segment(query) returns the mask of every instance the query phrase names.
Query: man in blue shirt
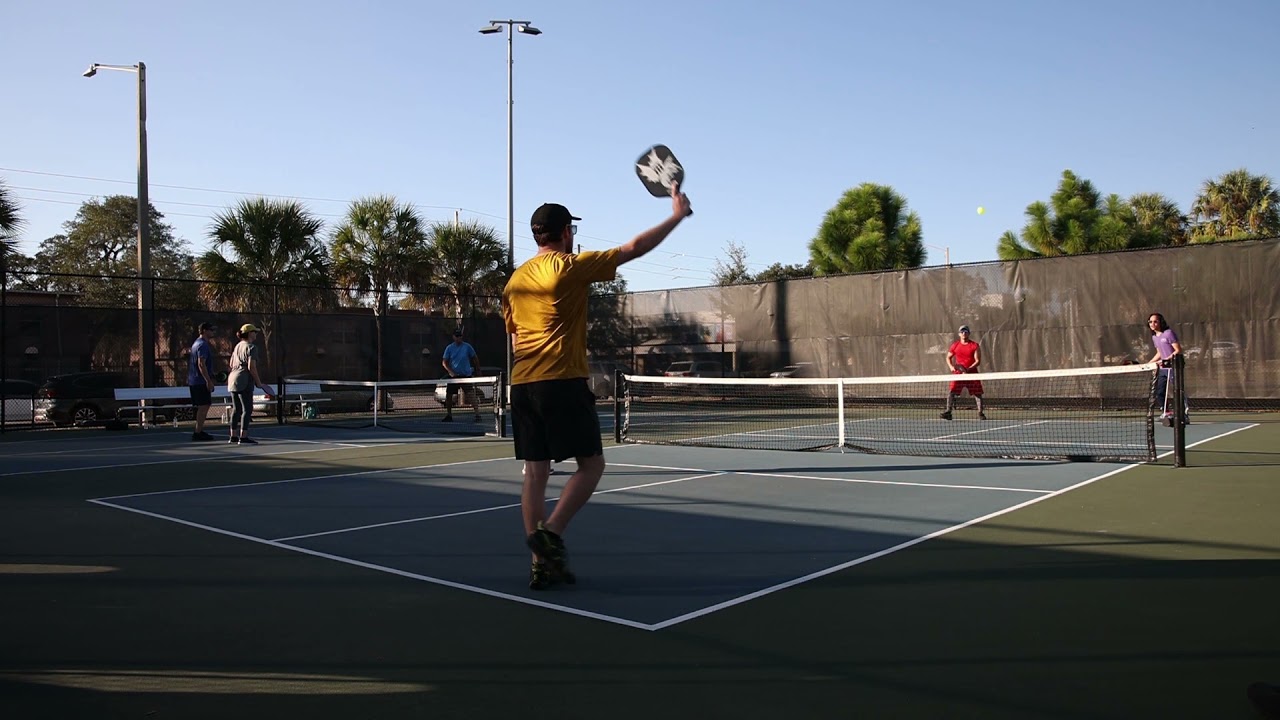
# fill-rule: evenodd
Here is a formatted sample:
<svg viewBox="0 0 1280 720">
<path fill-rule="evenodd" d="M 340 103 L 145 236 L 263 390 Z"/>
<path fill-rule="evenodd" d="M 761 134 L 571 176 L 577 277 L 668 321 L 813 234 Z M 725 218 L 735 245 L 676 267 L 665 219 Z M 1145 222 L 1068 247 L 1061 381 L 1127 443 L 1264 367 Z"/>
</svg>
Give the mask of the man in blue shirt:
<svg viewBox="0 0 1280 720">
<path fill-rule="evenodd" d="M 463 332 L 460 328 L 455 330 L 453 342 L 444 349 L 442 361 L 442 365 L 451 378 L 471 378 L 479 361 L 473 346 L 463 340 Z M 446 415 L 442 421 L 452 421 L 452 408 L 455 396 L 461 386 L 455 383 L 449 383 L 446 389 Z M 471 384 L 463 388 L 464 396 L 470 394 L 476 422 L 481 420 L 479 409 L 479 389 Z"/>
<path fill-rule="evenodd" d="M 213 437 L 204 431 L 204 425 L 211 406 L 211 396 L 214 386 L 212 367 L 213 362 L 212 349 L 208 340 L 217 329 L 211 322 L 202 322 L 198 329 L 199 336 L 191 347 L 187 383 L 189 387 L 192 403 L 195 408 L 195 430 L 192 436 L 192 441 L 211 441 Z"/>
</svg>

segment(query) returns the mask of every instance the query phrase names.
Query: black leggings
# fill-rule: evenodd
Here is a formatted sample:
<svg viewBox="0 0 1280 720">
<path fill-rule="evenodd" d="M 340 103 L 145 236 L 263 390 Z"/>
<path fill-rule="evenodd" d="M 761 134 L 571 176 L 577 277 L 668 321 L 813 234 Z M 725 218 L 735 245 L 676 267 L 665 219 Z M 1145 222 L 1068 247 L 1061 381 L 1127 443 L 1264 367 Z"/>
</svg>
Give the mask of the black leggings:
<svg viewBox="0 0 1280 720">
<path fill-rule="evenodd" d="M 251 422 L 253 407 L 253 387 L 243 391 L 232 391 L 231 395 L 233 406 L 230 427 L 232 436 L 247 436 L 249 426 Z"/>
</svg>

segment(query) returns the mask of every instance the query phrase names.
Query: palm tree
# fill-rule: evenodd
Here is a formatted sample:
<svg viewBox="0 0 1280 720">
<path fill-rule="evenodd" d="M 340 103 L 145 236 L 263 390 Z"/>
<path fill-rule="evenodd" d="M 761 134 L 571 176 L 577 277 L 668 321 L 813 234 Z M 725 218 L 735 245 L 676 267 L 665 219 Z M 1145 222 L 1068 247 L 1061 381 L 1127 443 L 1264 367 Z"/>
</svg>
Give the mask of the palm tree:
<svg viewBox="0 0 1280 720">
<path fill-rule="evenodd" d="M 200 294 L 212 310 L 247 314 L 262 330 L 264 345 L 270 346 L 274 313 L 279 312 L 304 312 L 335 305 L 328 270 L 328 256 L 319 238 L 323 223 L 296 201 L 258 198 L 242 200 L 235 207 L 215 215 L 209 232 L 212 248 L 196 260 L 194 266 L 201 283 Z"/>
<path fill-rule="evenodd" d="M 1225 173 L 1217 180 L 1206 180 L 1192 207 L 1193 226 L 1192 239 L 1196 242 L 1207 242 L 1222 239 L 1237 239 L 1249 237 L 1267 237 L 1280 235 L 1280 194 L 1266 175 L 1251 175 L 1246 169 L 1242 168 Z"/>
<path fill-rule="evenodd" d="M 17 204 L 6 186 L 0 180 L 0 269 L 7 268 L 9 256 L 17 253 L 16 240 L 24 222 L 20 215 Z"/>
<path fill-rule="evenodd" d="M 1175 204 L 1158 194 L 1139 194 L 1127 201 L 1114 193 L 1103 197 L 1089 180 L 1078 177 L 1071 170 L 1064 170 L 1059 186 L 1048 202 L 1034 201 L 1025 210 L 1026 222 L 1019 235 L 1007 230 L 999 239 L 997 249 L 1000 260 L 1014 260 L 1158 246 L 1176 243 L 1181 236 L 1182 218 Z"/>
<path fill-rule="evenodd" d="M 1134 233 L 1130 247 L 1155 247 L 1171 245 L 1185 245 L 1188 240 L 1187 217 L 1183 215 L 1174 201 L 1158 193 L 1139 193 L 1130 197 L 1128 203 L 1133 213 Z"/>
<path fill-rule="evenodd" d="M 347 288 L 348 297 L 373 293 L 376 337 L 376 379 L 381 382 L 383 373 L 383 319 L 388 311 L 391 291 L 423 288 L 429 280 L 431 264 L 421 217 L 410 205 L 399 203 L 391 196 L 375 196 L 352 201 L 344 220 L 333 233 L 330 247 L 334 279 Z"/>
<path fill-rule="evenodd" d="M 864 183 L 858 187 L 848 190 L 826 215 L 816 237 L 809 244 L 812 269 L 817 275 L 839 273 L 921 267 L 925 258 L 920 219 L 916 213 L 907 211 L 907 201 L 890 187 L 871 183 Z"/>
<path fill-rule="evenodd" d="M 457 322 L 461 325 L 464 315 L 463 299 L 470 297 L 474 308 L 477 296 L 499 296 L 507 278 L 506 251 L 493 228 L 477 221 L 435 223 L 431 226 L 429 243 L 433 259 L 433 283 L 448 292 L 452 299 Z"/>
<path fill-rule="evenodd" d="M 998 254 L 1001 260 L 1009 260 L 1075 254 L 1094 251 L 1094 229 L 1101 214 L 1101 197 L 1090 181 L 1078 177 L 1071 170 L 1064 170 L 1059 186 L 1049 202 L 1035 201 L 1028 205 L 1025 211 L 1026 221 L 1021 233 L 1021 240 L 1010 231 L 1002 235 L 998 247 Z"/>
</svg>

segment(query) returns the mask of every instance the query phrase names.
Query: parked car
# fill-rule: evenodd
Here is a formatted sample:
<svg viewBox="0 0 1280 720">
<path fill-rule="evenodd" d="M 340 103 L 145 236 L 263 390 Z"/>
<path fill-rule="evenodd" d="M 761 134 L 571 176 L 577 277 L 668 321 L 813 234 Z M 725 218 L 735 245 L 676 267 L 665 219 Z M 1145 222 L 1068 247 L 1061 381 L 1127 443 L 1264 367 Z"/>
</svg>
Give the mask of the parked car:
<svg viewBox="0 0 1280 720">
<path fill-rule="evenodd" d="M 722 363 L 715 361 L 678 361 L 671 364 L 663 374 L 667 377 L 689 377 L 708 378 L 737 377 L 736 373 L 723 367 Z"/>
<path fill-rule="evenodd" d="M 493 400 L 494 386 L 488 383 L 476 383 L 468 387 L 478 388 L 481 394 L 481 404 L 492 404 Z M 482 366 L 477 369 L 475 377 L 493 377 L 503 372 L 503 368 L 488 366 Z M 435 397 L 441 408 L 446 404 L 448 383 L 442 383 L 435 386 Z M 470 396 L 465 403 L 461 400 L 461 393 L 455 395 L 455 406 L 470 405 Z M 395 400 L 393 392 L 392 407 L 395 408 Z"/>
<path fill-rule="evenodd" d="M 1215 341 L 1209 345 L 1207 355 L 1202 347 L 1198 346 L 1184 347 L 1183 354 L 1189 362 L 1205 357 L 1215 360 L 1238 360 L 1240 356 L 1239 344 L 1231 341 Z"/>
<path fill-rule="evenodd" d="M 35 397 L 38 389 L 36 384 L 28 381 L 13 379 L 4 380 L 3 388 L 4 404 L 4 423 L 9 424 L 29 424 L 33 422 Z"/>
<path fill-rule="evenodd" d="M 136 404 L 131 402 L 119 402 L 114 399 L 114 389 L 137 386 L 137 378 L 114 372 L 80 372 L 49 377 L 37 391 L 34 406 L 35 422 L 50 422 L 59 427 L 73 425 L 88 425 L 115 418 L 122 406 Z"/>
<path fill-rule="evenodd" d="M 1238 344 L 1230 341 L 1218 341 L 1212 343 L 1210 347 L 1210 357 L 1217 360 L 1235 360 L 1239 359 L 1240 353 Z"/>
<path fill-rule="evenodd" d="M 321 393 L 301 395 L 303 401 L 315 399 L 319 402 L 311 404 L 318 415 L 372 412 L 374 393 L 372 386 L 321 384 Z M 256 400 L 253 408 L 256 413 L 274 414 L 276 410 L 275 401 Z M 327 379 L 312 375 L 293 375 L 285 378 L 286 385 L 293 383 L 314 383 L 318 380 Z M 290 393 L 285 399 L 289 401 L 286 405 L 287 412 L 294 415 L 301 414 L 302 403 L 294 402 L 298 397 Z"/>
<path fill-rule="evenodd" d="M 816 377 L 816 372 L 812 363 L 804 362 L 793 364 L 782 368 L 769 374 L 769 378 L 811 378 Z"/>
</svg>

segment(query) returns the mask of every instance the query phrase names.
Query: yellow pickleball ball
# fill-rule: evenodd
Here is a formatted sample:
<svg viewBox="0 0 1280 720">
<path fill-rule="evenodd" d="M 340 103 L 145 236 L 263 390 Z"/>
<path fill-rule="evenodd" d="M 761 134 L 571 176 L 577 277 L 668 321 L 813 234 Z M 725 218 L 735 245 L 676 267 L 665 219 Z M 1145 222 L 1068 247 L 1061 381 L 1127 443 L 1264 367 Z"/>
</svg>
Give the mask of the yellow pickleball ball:
<svg viewBox="0 0 1280 720">
<path fill-rule="evenodd" d="M 981 206 L 980 205 L 977 209 L 977 214 L 982 215 L 985 213 L 985 208 Z"/>
</svg>

